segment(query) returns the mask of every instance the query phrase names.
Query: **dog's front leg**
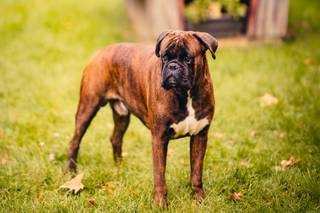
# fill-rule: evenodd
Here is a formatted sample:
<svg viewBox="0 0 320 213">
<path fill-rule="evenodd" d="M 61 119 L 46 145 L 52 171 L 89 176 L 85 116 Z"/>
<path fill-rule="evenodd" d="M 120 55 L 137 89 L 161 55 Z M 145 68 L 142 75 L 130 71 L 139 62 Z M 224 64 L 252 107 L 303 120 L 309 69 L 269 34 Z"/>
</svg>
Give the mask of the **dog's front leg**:
<svg viewBox="0 0 320 213">
<path fill-rule="evenodd" d="M 191 183 L 193 191 L 193 198 L 199 202 L 202 202 L 205 197 L 205 194 L 203 190 L 202 177 L 203 167 L 203 163 L 206 150 L 207 142 L 207 136 L 208 132 L 207 129 L 205 129 L 197 135 L 191 137 L 190 144 L 190 154 L 191 176 Z"/>
<path fill-rule="evenodd" d="M 168 143 L 168 139 L 165 139 L 162 135 L 153 133 L 152 136 L 152 142 L 153 160 L 153 164 L 154 186 L 154 201 L 156 206 L 162 208 L 166 208 L 167 206 L 167 198 L 166 200 L 167 192 L 167 188 L 165 178 L 166 160 Z"/>
</svg>

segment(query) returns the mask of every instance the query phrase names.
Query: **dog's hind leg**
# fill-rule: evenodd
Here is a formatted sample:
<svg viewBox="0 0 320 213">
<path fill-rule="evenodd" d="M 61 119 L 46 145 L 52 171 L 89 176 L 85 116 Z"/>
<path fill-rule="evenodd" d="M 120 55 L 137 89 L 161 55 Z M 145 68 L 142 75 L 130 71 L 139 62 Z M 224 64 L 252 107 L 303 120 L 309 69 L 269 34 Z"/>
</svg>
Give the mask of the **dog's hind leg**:
<svg viewBox="0 0 320 213">
<path fill-rule="evenodd" d="M 86 96 L 81 96 L 80 99 L 76 115 L 75 122 L 75 131 L 73 136 L 69 144 L 68 154 L 69 162 L 69 166 L 68 164 L 69 169 L 73 172 L 76 172 L 76 161 L 78 153 L 81 140 L 92 120 L 94 116 L 95 116 L 101 105 L 101 101 L 99 97 L 95 95 L 84 95 Z"/>
<path fill-rule="evenodd" d="M 128 110 L 121 101 L 116 101 L 112 103 L 111 104 L 112 111 L 113 113 L 114 127 L 113 132 L 111 138 L 110 138 L 113 150 L 113 156 L 116 163 L 117 163 L 121 162 L 122 156 L 122 140 L 130 121 L 130 113 Z"/>
</svg>

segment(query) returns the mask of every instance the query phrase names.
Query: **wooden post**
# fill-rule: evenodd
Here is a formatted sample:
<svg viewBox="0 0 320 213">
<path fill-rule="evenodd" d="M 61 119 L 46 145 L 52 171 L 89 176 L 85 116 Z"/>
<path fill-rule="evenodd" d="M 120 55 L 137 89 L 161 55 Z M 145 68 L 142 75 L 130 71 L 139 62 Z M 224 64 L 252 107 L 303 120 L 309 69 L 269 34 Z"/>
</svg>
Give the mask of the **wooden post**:
<svg viewBox="0 0 320 213">
<path fill-rule="evenodd" d="M 247 35 L 249 38 L 260 39 L 279 39 L 285 36 L 287 31 L 288 13 L 288 8 L 289 0 L 250 0 L 250 8 L 249 19 L 247 29 Z"/>
<path fill-rule="evenodd" d="M 183 0 L 125 0 L 125 4 L 128 15 L 141 39 L 146 40 L 154 39 L 162 32 L 166 30 L 173 29 L 177 30 L 180 29 L 182 30 L 184 27 L 183 12 Z"/>
<path fill-rule="evenodd" d="M 147 18 L 145 2 L 144 0 L 140 1 L 130 0 L 125 0 L 125 7 L 128 15 L 133 25 L 133 26 L 141 39 L 146 39 L 150 36 L 149 33 L 148 29 L 150 25 L 149 20 L 148 16 Z"/>
</svg>

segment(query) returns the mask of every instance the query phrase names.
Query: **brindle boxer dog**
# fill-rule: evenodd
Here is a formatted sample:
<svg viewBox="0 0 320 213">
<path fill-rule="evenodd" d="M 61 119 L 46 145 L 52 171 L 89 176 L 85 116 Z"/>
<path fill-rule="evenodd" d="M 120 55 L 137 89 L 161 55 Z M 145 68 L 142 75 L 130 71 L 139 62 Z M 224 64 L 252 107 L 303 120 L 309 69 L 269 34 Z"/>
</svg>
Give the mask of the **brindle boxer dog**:
<svg viewBox="0 0 320 213">
<path fill-rule="evenodd" d="M 217 40 L 208 33 L 187 31 L 170 31 L 160 34 L 155 49 L 143 45 L 126 43 L 113 45 L 99 51 L 93 56 L 90 62 L 85 68 L 81 84 L 80 99 L 76 115 L 76 123 L 75 132 L 69 146 L 69 167 L 71 171 L 76 171 L 76 160 L 81 140 L 94 116 L 101 107 L 110 103 L 113 112 L 114 128 L 111 138 L 114 160 L 117 162 L 121 160 L 122 144 L 122 139 L 130 120 L 131 113 L 138 117 L 152 133 L 153 168 L 154 182 L 154 194 L 155 204 L 160 207 L 167 207 L 167 190 L 165 175 L 167 149 L 169 140 L 183 137 L 190 136 L 190 149 L 191 181 L 193 192 L 193 197 L 200 202 L 204 199 L 205 195 L 203 190 L 202 179 L 203 162 L 206 149 L 209 128 L 214 112 L 214 96 L 212 83 L 205 53 L 208 49 L 214 58 L 218 45 Z"/>
</svg>

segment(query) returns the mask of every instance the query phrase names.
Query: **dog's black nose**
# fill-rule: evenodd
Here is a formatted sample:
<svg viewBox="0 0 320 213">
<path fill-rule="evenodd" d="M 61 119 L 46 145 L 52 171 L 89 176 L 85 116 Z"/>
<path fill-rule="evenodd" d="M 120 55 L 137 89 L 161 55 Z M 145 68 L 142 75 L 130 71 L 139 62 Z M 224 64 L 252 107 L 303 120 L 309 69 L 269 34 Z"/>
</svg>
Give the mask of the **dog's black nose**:
<svg viewBox="0 0 320 213">
<path fill-rule="evenodd" d="M 173 70 L 174 70 L 178 69 L 179 65 L 175 63 L 172 63 L 168 65 L 168 69 Z"/>
</svg>

